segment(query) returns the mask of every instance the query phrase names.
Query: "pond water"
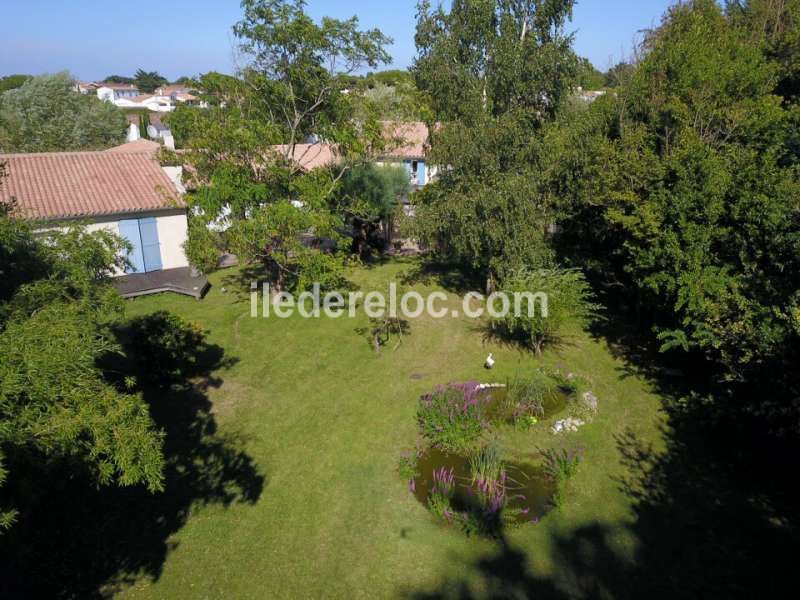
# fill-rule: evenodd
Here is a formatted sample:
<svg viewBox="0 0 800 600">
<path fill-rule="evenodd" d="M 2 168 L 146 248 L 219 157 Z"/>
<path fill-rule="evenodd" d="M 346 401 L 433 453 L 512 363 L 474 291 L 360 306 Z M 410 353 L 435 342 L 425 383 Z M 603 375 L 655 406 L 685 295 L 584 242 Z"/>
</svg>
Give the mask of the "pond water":
<svg viewBox="0 0 800 600">
<path fill-rule="evenodd" d="M 542 468 L 528 464 L 504 461 L 507 478 L 507 490 L 508 502 L 505 510 L 506 518 L 513 523 L 536 522 L 552 508 L 552 500 L 556 490 L 556 484 L 546 476 Z M 467 510 L 475 505 L 476 501 L 469 461 L 467 457 L 431 448 L 416 462 L 419 476 L 414 479 L 414 494 L 418 501 L 427 507 L 429 495 L 433 484 L 433 472 L 443 467 L 455 471 L 456 490 L 452 500 L 453 508 L 457 510 Z"/>
<path fill-rule="evenodd" d="M 495 418 L 510 421 L 509 417 L 503 413 L 504 401 L 508 393 L 508 387 L 500 387 L 487 389 L 488 397 L 486 406 L 487 416 L 491 419 Z M 547 394 L 544 398 L 542 405 L 544 410 L 541 420 L 546 420 L 560 413 L 566 409 L 569 401 L 569 395 L 559 389 L 555 389 Z"/>
</svg>

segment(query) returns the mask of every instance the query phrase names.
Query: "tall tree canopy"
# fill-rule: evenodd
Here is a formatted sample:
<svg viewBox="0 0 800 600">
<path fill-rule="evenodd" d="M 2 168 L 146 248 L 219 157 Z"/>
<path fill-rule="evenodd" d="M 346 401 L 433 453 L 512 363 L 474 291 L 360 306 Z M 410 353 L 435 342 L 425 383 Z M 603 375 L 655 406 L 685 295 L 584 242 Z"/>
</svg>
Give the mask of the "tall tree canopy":
<svg viewBox="0 0 800 600">
<path fill-rule="evenodd" d="M 112 104 L 91 95 L 84 95 L 74 90 L 74 80 L 66 73 L 34 77 L 17 88 L 0 94 L 0 152 L 45 152 L 105 149 L 123 142 L 127 123 L 123 112 Z"/>
<path fill-rule="evenodd" d="M 190 110 L 176 111 L 170 122 L 178 122 L 179 143 L 198 151 L 191 154 L 201 186 L 191 200 L 207 222 L 223 218 L 230 227 L 226 234 L 231 249 L 244 258 L 264 262 L 276 288 L 301 285 L 307 280 L 301 272 L 335 272 L 338 259 L 299 239 L 299 234 L 312 234 L 312 238 L 339 240 L 343 219 L 332 211 L 329 200 L 350 164 L 363 158 L 382 137 L 378 119 L 355 121 L 352 99 L 341 91 L 348 85 L 343 75 L 387 62 L 390 58 L 383 47 L 391 41 L 378 30 L 360 31 L 356 17 L 344 21 L 325 17 L 318 24 L 305 13 L 303 1 L 265 0 L 244 0 L 244 18 L 233 28 L 243 51 L 252 61 L 239 77 L 214 76 L 202 86 L 205 91 L 225 100 L 207 111 Z M 323 139 L 337 155 L 327 162 L 311 161 L 322 150 L 318 141 Z M 323 167 L 307 172 L 308 160 Z"/>
<path fill-rule="evenodd" d="M 523 266 L 545 266 L 552 261 L 545 239 L 551 220 L 548 198 L 540 194 L 536 163 L 541 152 L 540 133 L 543 124 L 553 119 L 575 83 L 577 59 L 571 49 L 571 38 L 562 31 L 573 7 L 572 0 L 510 2 L 505 0 L 455 0 L 447 13 L 441 5 L 433 11 L 428 0 L 419 3 L 416 39 L 418 53 L 413 70 L 419 89 L 430 94 L 434 117 L 441 125 L 433 128 L 431 162 L 449 167 L 442 170 L 439 179 L 417 195 L 419 235 L 434 246 L 440 259 L 454 261 L 491 279 Z"/>
<path fill-rule="evenodd" d="M 697 0 L 672 7 L 660 27 L 647 34 L 640 63 L 618 95 L 599 100 L 587 112 L 566 118 L 548 133 L 553 194 L 565 200 L 561 230 L 564 249 L 577 261 L 591 260 L 605 278 L 631 290 L 643 321 L 654 323 L 665 350 L 706 355 L 721 380 L 744 385 L 761 384 L 775 392 L 760 394 L 756 406 L 788 409 L 799 395 L 794 369 L 800 337 L 800 183 L 798 179 L 797 110 L 790 82 L 794 67 L 774 53 L 773 25 L 765 26 L 759 8 L 777 3 L 751 2 L 726 15 L 714 0 Z M 783 11 L 774 16 L 781 38 L 792 39 L 800 23 Z"/>
</svg>

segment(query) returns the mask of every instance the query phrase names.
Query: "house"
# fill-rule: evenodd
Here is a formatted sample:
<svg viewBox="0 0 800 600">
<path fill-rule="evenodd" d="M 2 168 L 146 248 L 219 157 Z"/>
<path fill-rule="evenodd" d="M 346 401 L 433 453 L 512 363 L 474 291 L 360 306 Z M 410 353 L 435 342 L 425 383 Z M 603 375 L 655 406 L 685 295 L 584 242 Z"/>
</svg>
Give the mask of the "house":
<svg viewBox="0 0 800 600">
<path fill-rule="evenodd" d="M 99 83 L 101 84 L 94 84 L 97 85 L 96 92 L 98 97 L 102 100 L 108 101 L 116 104 L 118 100 L 131 98 L 139 95 L 139 89 L 133 84 Z"/>
<path fill-rule="evenodd" d="M 144 94 L 120 98 L 113 101 L 115 105 L 121 108 L 137 108 L 139 109 L 144 108 L 154 112 L 170 112 L 175 109 L 175 105 L 172 99 L 168 96 L 164 96 Z"/>
<path fill-rule="evenodd" d="M 406 169 L 413 189 L 418 189 L 433 180 L 437 173 L 437 168 L 427 163 L 426 157 L 429 141 L 428 127 L 423 122 L 383 122 L 385 147 L 377 154 L 375 165 L 399 165 Z M 298 165 L 302 170 L 308 171 L 337 162 L 340 158 L 333 145 L 310 139 L 306 143 L 296 144 L 291 154 L 288 145 L 277 145 L 273 147 L 276 154 L 287 157 Z"/>
<path fill-rule="evenodd" d="M 98 87 L 103 84 L 99 84 L 92 82 L 77 81 L 75 85 L 75 90 L 82 94 L 86 95 L 91 94 L 96 94 Z"/>
<path fill-rule="evenodd" d="M 36 220 L 38 229 L 45 230 L 62 227 L 72 222 L 85 222 L 88 230 L 105 229 L 121 236 L 131 244 L 132 250 L 126 255 L 131 265 L 124 271 L 113 272 L 119 279 L 120 292 L 127 296 L 171 290 L 199 297 L 207 286 L 207 280 L 196 278 L 191 272 L 183 246 L 187 239 L 188 230 L 186 206 L 175 180 L 180 178 L 178 166 L 171 172 L 161 167 L 155 159 L 158 144 L 144 139 L 106 151 L 20 154 L 0 155 L 0 161 L 7 164 L 7 176 L 0 188 L 0 202 L 15 202 L 15 215 Z"/>
<path fill-rule="evenodd" d="M 396 164 L 403 165 L 407 171 L 413 188 L 416 189 L 425 185 L 435 178 L 437 170 L 435 166 L 428 165 L 426 159 L 427 150 L 429 145 L 429 131 L 427 125 L 422 122 L 397 122 L 385 121 L 383 125 L 386 148 L 379 156 L 375 164 Z"/>
</svg>

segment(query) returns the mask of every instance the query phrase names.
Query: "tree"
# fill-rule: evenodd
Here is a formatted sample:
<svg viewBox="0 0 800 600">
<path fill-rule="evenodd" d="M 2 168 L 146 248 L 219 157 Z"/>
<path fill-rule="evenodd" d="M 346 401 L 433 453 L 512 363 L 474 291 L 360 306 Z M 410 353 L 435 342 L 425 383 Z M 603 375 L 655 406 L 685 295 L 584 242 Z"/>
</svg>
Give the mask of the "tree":
<svg viewBox="0 0 800 600">
<path fill-rule="evenodd" d="M 353 231 L 353 251 L 365 259 L 370 249 L 375 247 L 382 248 L 386 239 L 376 239 L 381 224 L 387 231 L 391 226 L 391 218 L 395 213 L 401 198 L 409 193 L 410 187 L 409 177 L 405 169 L 398 166 L 378 166 L 368 163 L 351 168 L 342 179 L 342 183 L 334 197 L 334 208 L 337 213 L 345 215 L 346 221 Z"/>
<path fill-rule="evenodd" d="M 350 164 L 366 154 L 381 138 L 382 130 L 374 117 L 368 122 L 354 122 L 351 98 L 341 92 L 345 83 L 340 75 L 383 63 L 389 59 L 383 47 L 390 40 L 376 30 L 360 31 L 356 17 L 342 21 L 325 17 L 318 25 L 304 11 L 304 3 L 275 0 L 244 0 L 244 18 L 233 28 L 243 51 L 252 61 L 239 77 L 209 76 L 200 79 L 203 91 L 225 100 L 207 111 L 183 112 L 174 116 L 182 146 L 190 148 L 200 187 L 190 198 L 206 224 L 222 218 L 230 226 L 225 236 L 240 257 L 264 263 L 276 288 L 307 285 L 311 274 L 335 282 L 342 259 L 319 248 L 323 239 L 335 244 L 341 237 L 342 216 L 332 213 L 329 201 Z M 306 172 L 304 157 L 319 150 L 319 143 L 299 147 L 305 140 L 324 140 L 335 155 L 326 167 Z M 312 243 L 302 243 L 301 235 Z"/>
<path fill-rule="evenodd" d="M 22 85 L 33 77 L 30 75 L 16 74 L 14 75 L 9 75 L 4 77 L 0 77 L 0 95 L 6 91 L 18 88 L 22 86 Z"/>
<path fill-rule="evenodd" d="M 103 83 L 124 84 L 135 84 L 135 79 L 131 77 L 116 75 L 110 75 L 103 79 Z"/>
<path fill-rule="evenodd" d="M 16 489 L 25 489 L 26 464 L 35 462 L 40 467 L 81 469 L 101 485 L 146 485 L 152 492 L 162 488 L 163 477 L 162 434 L 156 430 L 141 396 L 120 390 L 98 365 L 100 360 L 121 352 L 109 327 L 121 313 L 121 299 L 106 281 L 115 263 L 118 267 L 125 242 L 107 232 L 86 233 L 79 225 L 35 237 L 27 223 L 10 219 L 6 210 L 0 217 L 0 247 L 4 268 L 9 264 L 15 281 L 13 286 L 4 285 L 0 306 L 0 463 L 4 455 L 11 460 L 0 466 L 0 483 L 14 481 Z M 7 508 L 0 516 L 0 526 L 10 526 L 16 512 Z M 28 278 L 24 281 L 22 267 L 34 263 L 37 269 L 26 271 Z"/>
<path fill-rule="evenodd" d="M 607 87 L 616 88 L 626 85 L 630 80 L 635 70 L 634 65 L 626 62 L 619 62 L 605 73 L 605 81 L 604 85 Z"/>
<path fill-rule="evenodd" d="M 486 277 L 488 288 L 498 277 L 524 266 L 547 266 L 553 261 L 545 238 L 552 221 L 548 199 L 539 193 L 538 154 L 542 152 L 539 133 L 543 125 L 553 119 L 574 85 L 577 61 L 563 28 L 572 11 L 573 1 L 540 2 L 456 1 L 447 13 L 441 6 L 432 11 L 427 0 L 419 3 L 416 39 L 418 54 L 412 70 L 419 88 L 430 95 L 435 119 L 443 124 L 433 130 L 430 163 L 449 166 L 441 171 L 439 179 L 416 195 L 418 236 L 432 245 L 439 259 L 453 261 Z"/>
<path fill-rule="evenodd" d="M 582 57 L 578 59 L 578 66 L 577 85 L 581 86 L 584 90 L 598 90 L 606 85 L 606 76 L 594 67 L 594 65 L 586 58 Z"/>
<path fill-rule="evenodd" d="M 123 142 L 127 124 L 124 113 L 112 104 L 101 100 L 94 96 L 81 94 L 74 90 L 74 80 L 66 73 L 34 77 L 16 89 L 5 92 L 0 98 L 0 150 L 4 152 L 45 152 L 105 149 Z"/>
<path fill-rule="evenodd" d="M 551 133 L 549 138 L 551 191 L 564 200 L 560 230 L 567 243 L 589 251 L 571 255 L 575 261 L 590 253 L 606 281 L 632 291 L 631 298 L 643 323 L 653 325 L 665 351 L 707 359 L 708 370 L 727 391 L 721 397 L 737 396 L 753 411 L 785 416 L 800 393 L 800 386 L 791 366 L 797 360 L 800 289 L 800 183 L 797 178 L 797 115 L 792 96 L 776 97 L 784 72 L 768 46 L 753 43 L 751 29 L 723 12 L 714 0 L 697 0 L 671 8 L 661 25 L 647 35 L 642 59 L 626 86 Z"/>
<path fill-rule="evenodd" d="M 133 81 L 140 91 L 147 94 L 151 94 L 159 87 L 168 84 L 168 80 L 162 76 L 156 71 L 147 72 L 142 69 L 138 69 L 134 75 Z"/>
</svg>

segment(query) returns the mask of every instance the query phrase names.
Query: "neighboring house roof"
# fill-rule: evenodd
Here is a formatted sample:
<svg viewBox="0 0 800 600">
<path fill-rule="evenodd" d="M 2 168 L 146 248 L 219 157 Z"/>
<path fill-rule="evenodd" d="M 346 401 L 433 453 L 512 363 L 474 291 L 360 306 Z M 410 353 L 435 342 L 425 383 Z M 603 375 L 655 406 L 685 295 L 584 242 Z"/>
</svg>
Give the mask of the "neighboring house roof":
<svg viewBox="0 0 800 600">
<path fill-rule="evenodd" d="M 424 158 L 428 142 L 429 132 L 425 122 L 397 122 L 383 121 L 384 133 L 387 144 L 387 150 L 383 156 L 397 158 Z"/>
<path fill-rule="evenodd" d="M 295 144 L 294 151 L 290 159 L 297 163 L 303 170 L 308 171 L 334 163 L 338 158 L 333 148 L 330 144 L 320 143 L 314 144 Z M 286 156 L 289 152 L 289 145 L 277 145 L 273 147 L 277 155 Z"/>
<path fill-rule="evenodd" d="M 108 88 L 114 90 L 138 90 L 137 86 L 133 84 L 104 83 L 97 83 L 96 85 L 101 88 Z"/>
<path fill-rule="evenodd" d="M 428 128 L 423 122 L 383 122 L 387 145 L 387 151 L 381 156 L 392 158 L 423 159 L 426 153 L 428 138 Z M 335 147 L 329 144 L 320 142 L 312 144 L 296 144 L 292 158 L 303 170 L 308 171 L 331 164 L 339 160 Z M 287 156 L 289 145 L 277 145 L 273 147 L 277 155 Z"/>
<path fill-rule="evenodd" d="M 40 219 L 55 219 L 132 213 L 184 206 L 172 182 L 150 153 L 130 153 L 119 151 L 99 151 L 95 152 L 46 153 L 0 155 L 0 162 L 7 163 L 7 176 L 0 187 L 0 201 L 16 201 L 16 209 L 22 216 Z"/>
<path fill-rule="evenodd" d="M 114 153 L 133 153 L 137 154 L 144 153 L 150 153 L 152 154 L 158 151 L 162 146 L 158 143 L 150 140 L 142 139 L 138 139 L 138 140 L 120 145 L 107 150 L 105 152 Z"/>
<path fill-rule="evenodd" d="M 156 89 L 156 92 L 161 95 L 165 95 L 169 96 L 173 93 L 188 93 L 190 89 L 186 86 L 181 84 L 173 84 L 169 85 L 162 86 Z"/>
<path fill-rule="evenodd" d="M 174 98 L 180 101 L 187 102 L 193 101 L 197 99 L 197 97 L 187 92 L 176 92 Z"/>
</svg>

